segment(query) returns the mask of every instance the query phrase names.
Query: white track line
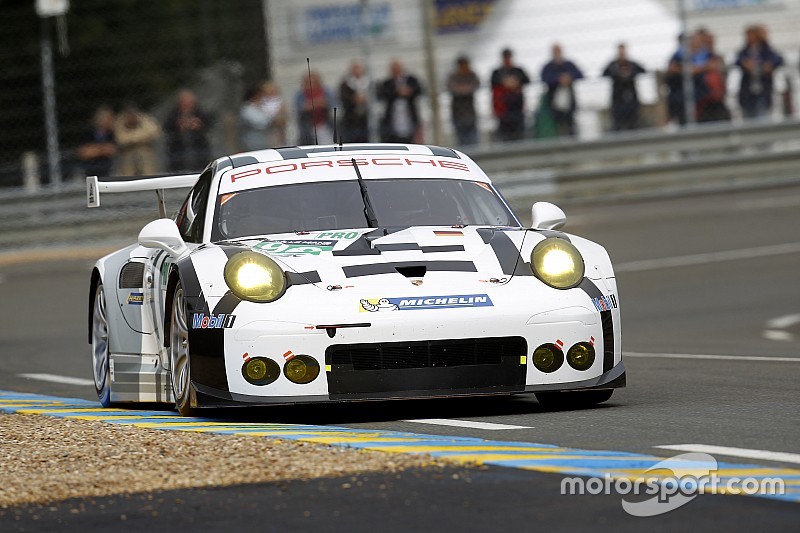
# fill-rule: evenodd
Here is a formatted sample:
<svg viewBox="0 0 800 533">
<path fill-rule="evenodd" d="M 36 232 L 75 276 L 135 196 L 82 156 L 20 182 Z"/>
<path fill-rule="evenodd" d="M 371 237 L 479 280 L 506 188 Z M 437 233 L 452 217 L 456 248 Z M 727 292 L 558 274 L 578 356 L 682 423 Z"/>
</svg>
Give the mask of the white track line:
<svg viewBox="0 0 800 533">
<path fill-rule="evenodd" d="M 696 354 L 657 353 L 623 352 L 623 357 L 644 358 L 692 359 L 721 360 L 753 361 L 766 362 L 795 362 L 800 363 L 800 357 L 783 357 L 761 356 L 746 356 L 724 355 Z"/>
<path fill-rule="evenodd" d="M 498 430 L 521 429 L 532 429 L 532 427 L 492 423 L 446 419 L 414 419 L 412 420 L 403 420 L 407 422 L 457 427 L 487 430 Z"/>
<path fill-rule="evenodd" d="M 675 445 L 665 445 L 655 446 L 655 448 L 665 449 L 689 452 L 698 452 L 736 457 L 793 463 L 800 464 L 800 454 L 741 448 L 710 445 L 692 444 L 679 444 Z"/>
<path fill-rule="evenodd" d="M 24 378 L 56 383 L 84 386 L 90 386 L 94 385 L 93 380 L 64 376 L 41 373 L 25 373 L 17 375 Z"/>
<path fill-rule="evenodd" d="M 791 243 L 717 252 L 713 252 L 657 259 L 644 260 L 621 263 L 614 266 L 615 272 L 634 272 L 707 264 L 726 261 L 741 260 L 796 253 L 800 252 L 800 242 Z"/>
</svg>

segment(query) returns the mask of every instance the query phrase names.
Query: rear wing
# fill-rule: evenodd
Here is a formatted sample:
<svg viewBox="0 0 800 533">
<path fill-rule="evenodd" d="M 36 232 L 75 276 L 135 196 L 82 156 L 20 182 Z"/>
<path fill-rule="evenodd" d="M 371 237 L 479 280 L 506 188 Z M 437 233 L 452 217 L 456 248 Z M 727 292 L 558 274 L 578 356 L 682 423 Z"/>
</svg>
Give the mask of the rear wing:
<svg viewBox="0 0 800 533">
<path fill-rule="evenodd" d="M 164 202 L 163 189 L 188 188 L 194 186 L 200 174 L 188 174 L 184 175 L 171 175 L 167 176 L 135 178 L 127 181 L 99 181 L 97 176 L 87 176 L 87 208 L 100 207 L 100 193 L 116 193 L 145 191 L 154 190 L 157 194 L 161 216 L 166 219 L 166 207 Z"/>
</svg>

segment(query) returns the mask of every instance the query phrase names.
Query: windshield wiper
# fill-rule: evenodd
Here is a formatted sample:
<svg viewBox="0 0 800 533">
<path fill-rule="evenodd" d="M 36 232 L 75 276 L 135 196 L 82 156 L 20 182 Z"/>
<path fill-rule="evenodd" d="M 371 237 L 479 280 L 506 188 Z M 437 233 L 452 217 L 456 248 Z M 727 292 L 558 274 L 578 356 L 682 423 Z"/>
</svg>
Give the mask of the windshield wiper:
<svg viewBox="0 0 800 533">
<path fill-rule="evenodd" d="M 364 205 L 364 212 L 369 228 L 375 228 L 379 227 L 377 219 L 369 197 L 367 187 L 356 162 L 355 158 L 351 158 L 353 167 L 357 176 L 361 194 Z"/>
</svg>

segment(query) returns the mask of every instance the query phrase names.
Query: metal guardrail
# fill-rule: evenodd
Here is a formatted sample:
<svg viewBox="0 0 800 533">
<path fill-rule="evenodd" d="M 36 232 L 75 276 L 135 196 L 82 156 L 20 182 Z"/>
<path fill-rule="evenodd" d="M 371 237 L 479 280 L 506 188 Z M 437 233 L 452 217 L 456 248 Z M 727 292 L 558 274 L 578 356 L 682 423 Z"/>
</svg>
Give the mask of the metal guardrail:
<svg viewBox="0 0 800 533">
<path fill-rule="evenodd" d="M 655 131 L 635 132 L 612 135 L 594 141 L 577 141 L 562 139 L 535 142 L 525 141 L 480 148 L 469 152 L 509 199 L 534 197 L 564 202 L 627 198 L 695 191 L 758 187 L 800 182 L 800 120 L 787 120 L 782 122 L 764 122 L 744 124 L 707 124 L 673 132 Z"/>
<path fill-rule="evenodd" d="M 675 132 L 647 131 L 615 135 L 592 141 L 557 139 L 550 141 L 525 141 L 481 147 L 467 152 L 483 167 L 511 203 L 521 204 L 534 198 L 566 203 L 734 188 L 750 188 L 800 182 L 800 120 L 788 120 L 778 123 L 700 125 L 694 128 Z M 133 239 L 143 223 L 158 216 L 155 194 L 149 192 L 105 196 L 101 209 L 86 209 L 85 204 L 85 182 L 65 183 L 60 189 L 44 188 L 33 193 L 22 188 L 0 190 L 0 249 L 37 245 L 64 244 L 117 237 Z M 167 191 L 167 206 L 175 210 L 185 195 L 185 190 Z"/>
<path fill-rule="evenodd" d="M 21 188 L 0 192 L 0 250 L 38 245 L 66 245 L 79 242 L 101 241 L 116 237 L 133 241 L 144 223 L 160 216 L 155 192 L 109 195 L 103 197 L 103 207 L 89 210 L 86 206 L 86 181 L 67 182 L 59 189 L 45 188 L 36 192 L 28 192 Z M 165 191 L 167 206 L 175 212 L 186 195 L 186 189 Z"/>
<path fill-rule="evenodd" d="M 671 132 L 660 130 L 640 130 L 632 132 L 609 134 L 599 139 L 584 141 L 561 138 L 537 141 L 518 141 L 510 143 L 490 145 L 467 151 L 482 167 L 487 173 L 542 168 L 553 168 L 566 169 L 584 165 L 599 166 L 620 162 L 628 166 L 638 163 L 644 165 L 659 161 L 658 155 L 671 157 L 680 152 L 686 158 L 702 159 L 718 153 L 749 148 L 766 147 L 775 143 L 786 142 L 799 143 L 793 149 L 800 149 L 800 120 L 792 119 L 779 122 L 764 122 L 741 124 L 719 123 L 704 124 Z"/>
</svg>

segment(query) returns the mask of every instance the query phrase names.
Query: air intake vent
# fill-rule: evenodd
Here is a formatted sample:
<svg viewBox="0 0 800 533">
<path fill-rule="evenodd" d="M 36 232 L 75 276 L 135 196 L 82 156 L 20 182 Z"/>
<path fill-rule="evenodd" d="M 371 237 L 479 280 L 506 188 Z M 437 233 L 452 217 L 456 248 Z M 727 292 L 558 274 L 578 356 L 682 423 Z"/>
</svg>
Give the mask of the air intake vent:
<svg viewBox="0 0 800 533">
<path fill-rule="evenodd" d="M 333 345 L 326 350 L 327 364 L 344 365 L 344 370 L 378 370 L 452 367 L 470 365 L 501 365 L 506 357 L 518 366 L 520 358 L 526 355 L 527 343 L 523 337 L 502 337 L 500 338 L 484 338 L 363 344 L 345 345 Z"/>
<path fill-rule="evenodd" d="M 465 394 L 496 394 L 519 393 L 525 390 L 527 343 L 523 337 L 481 338 L 340 345 L 329 346 L 326 351 L 328 390 L 331 399 L 382 399 L 386 398 L 451 396 Z"/>
<path fill-rule="evenodd" d="M 119 289 L 126 289 L 143 288 L 144 269 L 144 263 L 130 262 L 125 264 L 121 270 L 119 280 Z"/>
<path fill-rule="evenodd" d="M 603 335 L 603 372 L 607 372 L 613 368 L 614 364 L 614 331 L 613 320 L 611 311 L 600 311 Z"/>
</svg>

